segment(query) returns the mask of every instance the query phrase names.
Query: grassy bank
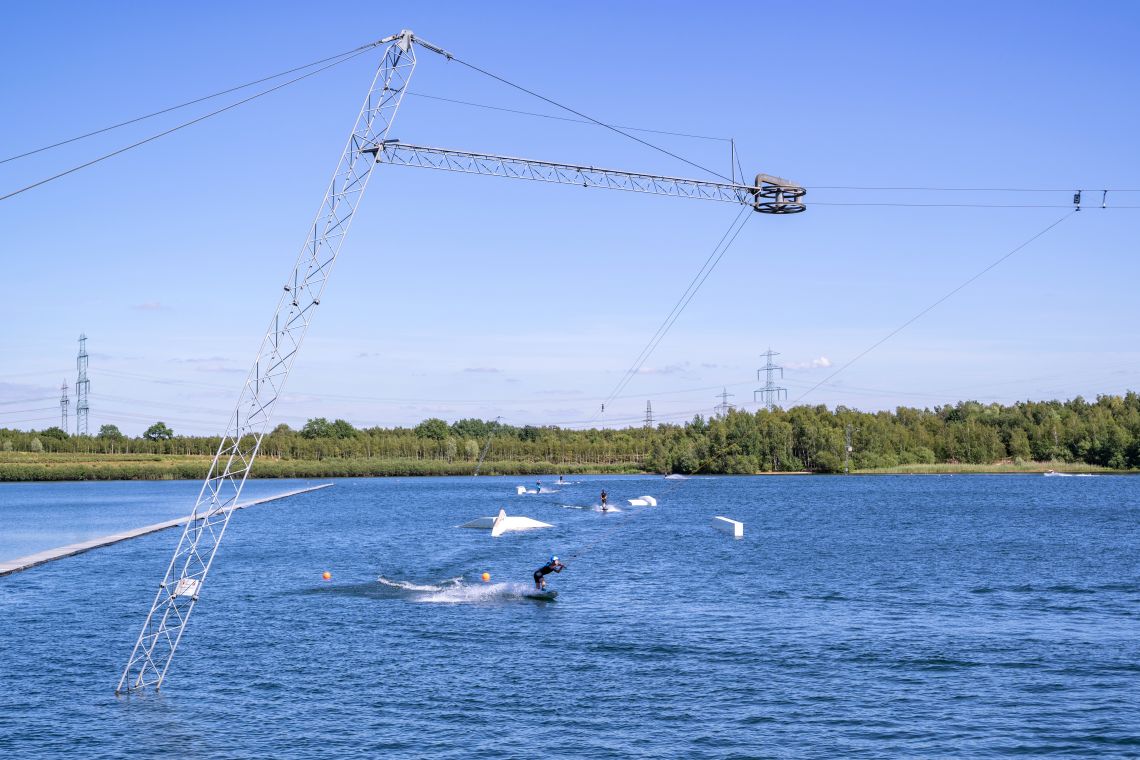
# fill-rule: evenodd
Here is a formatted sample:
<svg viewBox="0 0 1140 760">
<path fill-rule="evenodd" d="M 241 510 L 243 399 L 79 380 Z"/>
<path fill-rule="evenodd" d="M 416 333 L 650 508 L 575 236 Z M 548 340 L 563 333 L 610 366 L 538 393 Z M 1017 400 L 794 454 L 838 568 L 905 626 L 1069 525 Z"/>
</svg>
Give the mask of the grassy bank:
<svg viewBox="0 0 1140 760">
<path fill-rule="evenodd" d="M 1018 473 L 1043 473 L 1049 470 L 1068 473 L 1120 473 L 1121 471 L 1095 465 L 1059 461 L 1037 462 L 1003 462 L 988 464 L 947 463 L 937 464 L 914 464 L 876 469 L 855 470 L 855 474 L 958 474 L 981 473 L 995 474 Z"/>
<path fill-rule="evenodd" d="M 0 482 L 111 480 L 201 480 L 207 473 L 212 457 L 204 455 L 104 454 L 79 454 L 4 452 L 0 454 Z M 472 462 L 403 458 L 331 458 L 306 460 L 262 457 L 256 461 L 252 478 L 286 478 L 379 477 L 404 476 L 470 476 L 475 468 Z M 874 469 L 852 470 L 856 474 L 904 474 L 1035 473 L 1051 470 L 1073 473 L 1118 473 L 1122 471 L 1086 464 L 1057 461 L 1043 462 L 1006 462 L 990 464 L 916 464 Z M 572 465 L 538 461 L 507 461 L 485 461 L 479 473 L 486 475 L 536 476 L 554 474 L 634 474 L 648 472 L 641 465 L 634 463 Z M 780 472 L 765 475 L 803 474 Z"/>
<path fill-rule="evenodd" d="M 203 479 L 213 457 L 201 455 L 41 454 L 7 452 L 0 455 L 0 482 L 106 480 L 146 480 Z M 472 475 L 474 464 L 464 461 L 449 462 L 442 460 L 341 458 L 317 460 L 291 460 L 267 457 L 256 460 L 252 478 L 301 478 Z M 487 461 L 479 472 L 484 475 L 502 475 L 583 474 L 587 473 L 610 474 L 636 473 L 644 471 L 634 464 L 594 465 L 566 465 L 544 462 Z"/>
</svg>

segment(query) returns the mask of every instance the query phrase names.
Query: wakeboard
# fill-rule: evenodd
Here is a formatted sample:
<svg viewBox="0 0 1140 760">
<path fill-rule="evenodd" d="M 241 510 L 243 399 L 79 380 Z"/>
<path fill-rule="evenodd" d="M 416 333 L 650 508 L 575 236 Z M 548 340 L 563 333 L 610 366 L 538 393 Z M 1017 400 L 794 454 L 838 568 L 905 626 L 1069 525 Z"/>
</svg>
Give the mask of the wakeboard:
<svg viewBox="0 0 1140 760">
<path fill-rule="evenodd" d="M 550 589 L 540 591 L 536 590 L 527 592 L 523 595 L 527 598 L 545 601 L 553 601 L 557 596 L 559 592 Z"/>
</svg>

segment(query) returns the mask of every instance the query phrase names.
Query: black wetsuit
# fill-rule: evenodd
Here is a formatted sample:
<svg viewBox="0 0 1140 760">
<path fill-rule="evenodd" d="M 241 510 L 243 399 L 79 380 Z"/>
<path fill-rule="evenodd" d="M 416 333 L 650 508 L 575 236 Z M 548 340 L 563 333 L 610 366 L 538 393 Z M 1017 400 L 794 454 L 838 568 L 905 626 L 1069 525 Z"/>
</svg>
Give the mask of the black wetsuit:
<svg viewBox="0 0 1140 760">
<path fill-rule="evenodd" d="M 541 588 L 544 580 L 544 576 L 552 572 L 556 572 L 560 573 L 564 565 L 559 562 L 550 562 L 534 572 L 533 576 L 537 587 Z"/>
</svg>

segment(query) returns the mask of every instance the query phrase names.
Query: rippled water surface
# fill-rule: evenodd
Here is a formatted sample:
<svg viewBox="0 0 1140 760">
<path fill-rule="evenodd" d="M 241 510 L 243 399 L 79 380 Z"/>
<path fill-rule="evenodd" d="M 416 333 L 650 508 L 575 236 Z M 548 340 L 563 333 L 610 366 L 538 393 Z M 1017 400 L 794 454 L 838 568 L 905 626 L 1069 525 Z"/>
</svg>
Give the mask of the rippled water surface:
<svg viewBox="0 0 1140 760">
<path fill-rule="evenodd" d="M 1129 477 L 951 476 L 789 477 L 658 479 L 654 477 L 581 478 L 555 493 L 516 495 L 517 478 L 342 480 L 330 489 L 237 512 L 162 693 L 116 699 L 112 692 L 178 534 L 160 533 L 0 578 L 0 757 L 349 757 L 832 757 L 1139 756 L 1140 744 L 1140 479 Z M 138 505 L 197 492 L 195 483 L 67 484 L 39 503 L 46 531 L 77 517 L 74 505 L 98 496 L 102 510 L 153 522 L 166 517 Z M 23 546 L 38 540 L 24 503 L 35 486 L 0 489 L 0 548 L 18 523 Z M 500 536 L 454 526 L 500 509 L 554 524 L 554 528 Z M 553 551 L 571 562 L 550 584 L 560 594 L 553 603 L 529 599 L 530 575 Z M 709 526 L 716 513 L 745 521 L 745 537 L 735 540 Z M 604 486 L 623 512 L 602 514 L 589 509 Z M 625 498 L 657 495 L 659 507 L 628 507 Z M 257 484 L 258 494 L 297 487 L 279 482 Z"/>
</svg>

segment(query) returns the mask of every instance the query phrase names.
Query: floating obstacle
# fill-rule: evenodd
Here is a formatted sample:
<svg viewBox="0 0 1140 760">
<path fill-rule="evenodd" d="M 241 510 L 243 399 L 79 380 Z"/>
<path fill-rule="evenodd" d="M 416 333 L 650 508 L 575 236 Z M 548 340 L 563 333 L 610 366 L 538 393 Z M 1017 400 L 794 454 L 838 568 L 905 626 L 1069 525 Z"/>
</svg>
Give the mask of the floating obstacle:
<svg viewBox="0 0 1140 760">
<path fill-rule="evenodd" d="M 657 506 L 657 502 L 654 497 L 646 495 L 636 498 L 627 500 L 631 506 Z"/>
<path fill-rule="evenodd" d="M 715 516 L 712 520 L 713 526 L 720 531 L 731 535 L 737 538 L 743 537 L 744 533 L 744 523 L 722 516 Z"/>
<path fill-rule="evenodd" d="M 524 486 L 520 485 L 516 487 L 516 492 L 518 495 L 529 494 L 536 494 L 540 491 L 536 489 L 528 489 Z"/>
<path fill-rule="evenodd" d="M 498 515 L 493 517 L 481 517 L 463 524 L 457 527 L 463 528 L 491 530 L 491 534 L 494 538 L 507 532 L 520 531 L 542 528 L 549 528 L 553 525 L 522 516 L 510 516 L 505 513 L 505 509 L 501 509 Z"/>
<path fill-rule="evenodd" d="M 670 480 L 684 480 L 688 479 L 686 476 L 678 474 L 672 474 L 665 476 L 665 479 Z"/>
</svg>

